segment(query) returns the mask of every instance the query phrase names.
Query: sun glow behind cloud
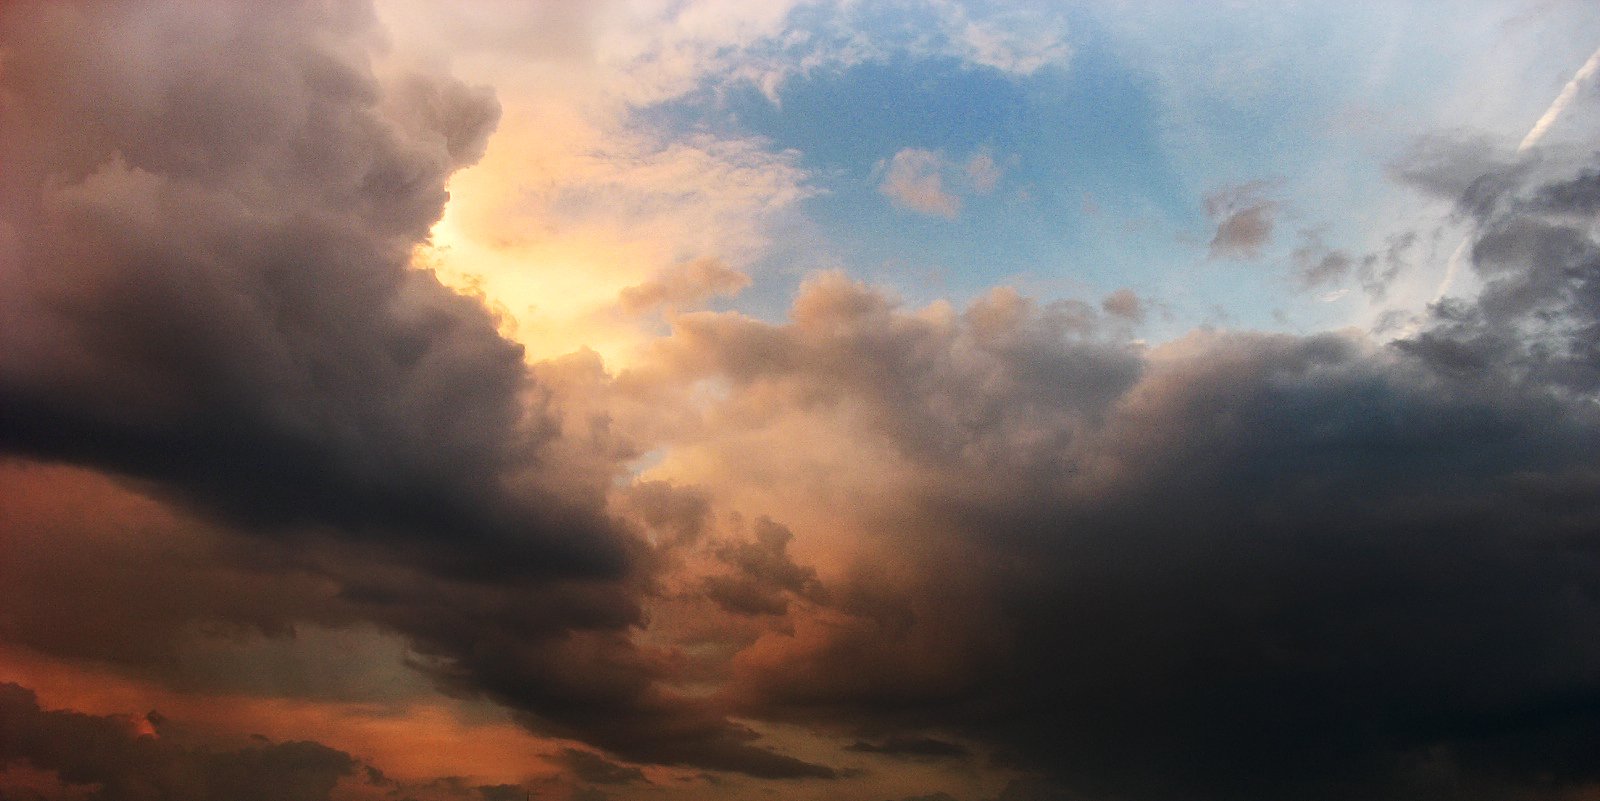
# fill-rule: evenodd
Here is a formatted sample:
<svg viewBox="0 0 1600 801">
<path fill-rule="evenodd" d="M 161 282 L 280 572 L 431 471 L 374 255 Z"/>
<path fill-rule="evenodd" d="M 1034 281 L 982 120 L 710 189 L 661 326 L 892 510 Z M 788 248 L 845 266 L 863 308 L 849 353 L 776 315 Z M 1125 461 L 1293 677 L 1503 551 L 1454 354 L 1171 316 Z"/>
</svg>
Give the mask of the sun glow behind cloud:
<svg viewBox="0 0 1600 801">
<path fill-rule="evenodd" d="M 1600 38 L 1600 15 L 1578 3 L 1294 7 L 887 0 L 600 2 L 182 4 L 150 1 L 111 8 L 65 2 L 0 7 L 0 520 L 0 795 L 183 799 L 815 799 L 932 801 L 1576 798 L 1600 786 L 1588 754 L 1594 684 L 1596 465 L 1595 99 L 1569 78 Z M 1461 297 L 1427 306 L 1460 232 Z"/>
</svg>

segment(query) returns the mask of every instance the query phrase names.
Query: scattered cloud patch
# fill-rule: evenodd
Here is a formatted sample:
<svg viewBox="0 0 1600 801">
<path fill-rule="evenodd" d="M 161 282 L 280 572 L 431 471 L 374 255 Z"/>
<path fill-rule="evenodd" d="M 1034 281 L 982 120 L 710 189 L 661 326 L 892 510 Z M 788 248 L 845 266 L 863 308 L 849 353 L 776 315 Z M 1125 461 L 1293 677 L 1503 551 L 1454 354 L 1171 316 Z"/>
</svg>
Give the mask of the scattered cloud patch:
<svg viewBox="0 0 1600 801">
<path fill-rule="evenodd" d="M 1328 247 L 1323 241 L 1320 232 L 1316 231 L 1301 231 L 1302 244 L 1292 252 L 1291 257 L 1295 271 L 1295 279 L 1299 286 L 1307 290 L 1335 285 L 1341 282 L 1351 273 L 1356 261 L 1345 251 Z"/>
<path fill-rule="evenodd" d="M 963 196 L 985 196 L 993 193 L 1001 183 L 1005 169 L 988 148 L 980 148 L 963 161 L 952 161 L 942 152 L 918 148 L 905 148 L 885 162 L 880 162 L 875 171 L 884 174 L 877 190 L 900 208 L 931 216 L 955 219 L 963 207 Z"/>
<path fill-rule="evenodd" d="M 988 195 L 996 189 L 1005 171 L 996 162 L 992 154 L 987 150 L 980 150 L 972 155 L 965 164 L 965 171 L 969 186 L 975 194 Z"/>
<path fill-rule="evenodd" d="M 944 174 L 948 169 L 948 163 L 942 155 L 934 151 L 916 148 L 907 148 L 896 153 L 888 163 L 887 171 L 878 191 L 888 197 L 895 205 L 918 213 L 952 219 L 956 217 L 962 202 L 945 188 Z"/>
<path fill-rule="evenodd" d="M 1145 302 L 1134 292 L 1127 288 L 1122 288 L 1105 297 L 1101 304 L 1103 311 L 1112 316 L 1134 323 L 1142 322 L 1146 315 L 1147 310 Z"/>
<path fill-rule="evenodd" d="M 1272 183 L 1258 180 L 1236 186 L 1223 188 L 1209 194 L 1204 199 L 1205 212 L 1218 225 L 1209 246 L 1209 257 L 1213 259 L 1253 259 L 1260 256 L 1263 248 L 1271 242 L 1276 215 L 1282 205 L 1268 196 Z"/>
<path fill-rule="evenodd" d="M 1064 16 L 1046 13 L 1040 9 L 1024 7 L 993 11 L 986 15 L 973 17 L 971 5 L 955 2 L 938 2 L 935 7 L 941 9 L 956 46 L 955 50 L 974 63 L 1017 75 L 1030 75 L 1048 65 L 1066 65 L 1073 53 Z"/>
</svg>

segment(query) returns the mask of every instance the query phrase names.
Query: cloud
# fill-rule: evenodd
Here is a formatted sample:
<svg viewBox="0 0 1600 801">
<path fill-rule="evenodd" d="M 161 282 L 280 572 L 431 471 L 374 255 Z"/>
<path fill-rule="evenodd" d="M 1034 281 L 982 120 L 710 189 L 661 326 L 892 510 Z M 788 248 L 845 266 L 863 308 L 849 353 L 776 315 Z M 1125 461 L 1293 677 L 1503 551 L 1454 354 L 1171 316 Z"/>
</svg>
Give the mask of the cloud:
<svg viewBox="0 0 1600 801">
<path fill-rule="evenodd" d="M 879 742 L 858 741 L 845 748 L 849 751 L 911 758 L 934 759 L 945 759 L 965 757 L 970 753 L 961 745 L 929 737 L 911 737 L 901 736 L 889 738 Z"/>
<path fill-rule="evenodd" d="M 1315 231 L 1301 231 L 1302 244 L 1290 254 L 1295 268 L 1295 279 L 1302 289 L 1310 290 L 1339 284 L 1355 269 L 1355 260 L 1347 253 L 1338 249 L 1330 248 L 1322 241 L 1321 234 Z"/>
<path fill-rule="evenodd" d="M 130 717 L 86 715 L 72 710 L 42 710 L 34 693 L 16 684 L 0 683 L 0 768 L 20 762 L 55 773 L 64 786 L 98 785 L 93 798 L 117 799 L 162 799 L 166 801 L 269 801 L 327 801 L 340 780 L 353 775 L 360 763 L 348 754 L 313 742 L 266 743 L 233 750 L 216 750 L 173 743 L 152 732 L 151 722 Z"/>
<path fill-rule="evenodd" d="M 1108 314 L 1135 323 L 1142 322 L 1146 314 L 1146 304 L 1130 289 L 1124 288 L 1116 291 L 1105 297 L 1102 301 L 1102 310 Z"/>
<path fill-rule="evenodd" d="M 1593 785 L 1600 608 L 1592 522 L 1600 512 L 1593 393 L 1600 384 L 1593 155 L 1548 151 L 1529 161 L 1449 142 L 1396 166 L 1397 175 L 1449 200 L 1479 228 L 1469 252 L 1484 291 L 1434 308 L 1420 331 L 1389 346 L 1354 333 L 1307 336 L 1201 332 L 1152 348 L 1127 339 L 1146 302 L 1124 289 L 1096 302 L 1035 300 L 1002 286 L 965 304 L 915 307 L 836 272 L 809 277 L 783 321 L 675 307 L 670 332 L 613 375 L 592 351 L 531 363 L 484 306 L 411 263 L 443 210 L 446 181 L 477 159 L 499 112 L 491 94 L 439 73 L 374 66 L 382 38 L 361 5 L 141 7 L 92 13 L 66 3 L 0 11 L 8 126 L 0 130 L 0 448 L 4 451 L 0 635 L 10 644 L 184 686 L 183 646 L 204 635 L 289 639 L 299 626 L 381 629 L 439 690 L 497 704 L 530 730 L 568 739 L 557 760 L 577 780 L 624 789 L 668 764 L 776 780 L 848 778 L 808 755 L 835 751 L 936 761 L 972 750 L 1025 774 L 1001 798 L 1560 798 Z M 0 757 L 121 797 L 323 796 L 362 767 L 349 753 L 308 742 L 205 748 L 147 736 L 139 720 L 43 709 L 26 689 L 0 689 Z M 603 157 L 546 199 L 551 221 L 602 219 L 611 188 L 631 188 L 623 219 L 654 220 L 652 208 L 708 166 L 768 165 L 753 143 L 701 140 L 686 148 L 619 149 L 648 157 L 612 171 Z M 987 152 L 962 160 L 908 148 L 885 165 L 884 193 L 910 209 L 947 217 L 1003 177 Z M 743 284 L 737 270 L 687 246 L 603 294 L 636 312 L 694 304 Z M 1208 197 L 1216 257 L 1255 257 L 1269 244 L 1279 208 L 1259 182 Z M 1390 281 L 1412 240 L 1401 236 L 1369 262 L 1312 248 L 1303 264 L 1307 283 Z M 674 6 L 684 49 L 766 36 L 783 9 L 727 22 L 700 6 Z M 648 42 L 630 56 L 599 33 L 561 59 L 619 58 L 662 67 L 654 98 L 696 73 Z M 759 169 L 732 171 L 777 206 L 797 184 Z M 440 780 L 443 797 L 504 797 L 518 786 Z"/>
<path fill-rule="evenodd" d="M 405 636 L 422 670 L 443 687 L 510 707 L 532 730 L 560 731 L 632 759 L 704 766 L 765 776 L 829 776 L 831 770 L 761 748 L 714 703 L 667 689 L 676 667 L 670 651 L 633 642 L 648 587 L 646 545 L 606 508 L 608 492 L 634 452 L 573 398 L 587 380 L 583 358 L 531 369 L 479 300 L 453 292 L 410 260 L 442 213 L 449 176 L 478 158 L 500 112 L 492 93 L 441 74 L 373 67 L 382 39 L 369 9 L 358 3 L 207 6 L 142 5 L 99 14 L 69 3 L 9 5 L 0 20 L 8 67 L 0 77 L 9 108 L 26 110 L 0 131 L 8 168 L 0 178 L 0 218 L 9 232 L 1 261 L 0 452 L 33 461 L 65 462 L 135 481 L 141 493 L 203 519 L 171 565 L 117 544 L 181 586 L 138 597 L 154 584 L 130 575 L 114 594 L 131 601 L 128 614 L 84 608 L 90 621 L 128 619 L 154 639 L 49 632 L 49 602 L 64 590 L 28 582 L 40 594 L 19 635 L 56 653 L 77 653 L 159 671 L 164 643 L 195 623 L 218 619 L 266 634 L 286 635 L 296 622 L 364 622 Z M 40 564 L 58 568 L 61 555 L 39 554 Z"/>
<path fill-rule="evenodd" d="M 619 765 L 591 752 L 569 748 L 561 750 L 560 760 L 573 774 L 579 780 L 593 784 L 620 785 L 646 781 L 643 773 L 637 768 Z"/>
<path fill-rule="evenodd" d="M 0 516 L 9 522 L 0 542 L 8 557 L 0 566 L 0 602 L 10 613 L 0 617 L 0 639 L 47 653 L 134 667 L 195 686 L 192 661 L 173 658 L 197 628 L 223 634 L 288 637 L 296 624 L 347 625 L 356 618 L 322 577 L 304 566 L 287 569 L 259 549 L 218 544 L 211 525 L 119 487 L 108 478 L 85 470 L 8 461 L 0 464 Z M 94 586 L 92 594 L 76 590 L 80 586 Z"/>
<path fill-rule="evenodd" d="M 917 148 L 905 148 L 896 153 L 887 163 L 879 163 L 877 170 L 885 174 L 877 190 L 889 198 L 896 206 L 926 215 L 954 219 L 963 207 L 962 196 L 983 196 L 991 194 L 998 186 L 1005 171 L 986 147 L 977 150 L 961 164 L 952 163 L 942 152 Z"/>
<path fill-rule="evenodd" d="M 956 196 L 945 190 L 942 173 L 948 167 L 942 155 L 933 151 L 915 148 L 906 148 L 896 153 L 889 163 L 885 177 L 878 188 L 880 193 L 890 198 L 897 206 L 926 215 L 955 219 L 962 203 Z"/>
<path fill-rule="evenodd" d="M 1047 66 L 1062 66 L 1070 61 L 1074 49 L 1067 41 L 1067 25 L 1063 15 L 1039 8 L 1016 7 L 1008 8 L 981 8 L 944 0 L 929 3 L 940 17 L 952 50 L 961 57 L 976 64 L 1018 75 L 1029 75 Z"/>
<path fill-rule="evenodd" d="M 1380 251 L 1363 256 L 1357 270 L 1357 276 L 1362 288 L 1373 301 L 1382 300 L 1395 280 L 1411 266 L 1410 255 L 1418 240 L 1416 232 L 1406 232 L 1388 237 L 1384 248 Z"/>
<path fill-rule="evenodd" d="M 1600 780 L 1582 759 L 1600 656 L 1587 642 L 1594 620 L 1586 524 L 1600 508 L 1591 455 L 1600 435 L 1572 377 L 1568 346 L 1540 351 L 1477 353 L 1472 374 L 1451 368 L 1421 344 L 1447 339 L 1462 315 L 1444 311 L 1428 335 L 1390 349 L 1356 335 L 1197 334 L 1146 352 L 1121 341 L 1091 307 L 1040 305 L 1001 291 L 963 310 L 902 308 L 889 295 L 827 275 L 802 290 L 786 323 L 768 324 L 731 314 L 691 314 L 678 321 L 663 360 L 724 381 L 725 394 L 706 412 L 721 428 L 700 442 L 764 486 L 814 488 L 750 496 L 738 473 L 700 473 L 728 493 L 763 498 L 804 537 L 832 527 L 853 531 L 856 553 L 880 572 L 857 582 L 848 567 L 828 582 L 835 604 L 789 616 L 793 634 L 765 636 L 736 657 L 734 694 L 744 715 L 816 724 L 851 719 L 873 727 L 938 727 L 1012 754 L 1019 764 L 1047 772 L 1060 797 L 1191 798 L 1405 798 L 1462 787 L 1550 796 Z M 1574 232 L 1506 221 L 1478 243 L 1480 267 L 1509 281 L 1486 292 L 1473 315 L 1491 319 L 1515 297 L 1522 331 L 1538 313 L 1566 308 L 1575 324 L 1596 261 Z M 763 451 L 782 431 L 806 433 L 784 454 Z M 806 498 L 850 498 L 809 519 Z M 1545 270 L 1567 283 L 1527 296 Z M 825 461 L 840 448 L 857 455 L 857 467 Z"/>
<path fill-rule="evenodd" d="M 996 162 L 991 153 L 986 150 L 980 150 L 972 155 L 966 163 L 964 169 L 969 184 L 973 192 L 980 195 L 990 194 L 996 189 L 1005 171 Z"/>
<path fill-rule="evenodd" d="M 1281 204 L 1264 196 L 1272 184 L 1262 181 L 1253 181 L 1237 186 L 1225 187 L 1207 195 L 1204 200 L 1206 212 L 1217 224 L 1217 229 L 1210 243 L 1210 258 L 1252 259 L 1259 256 L 1263 247 L 1271 241 L 1275 218 Z"/>
<path fill-rule="evenodd" d="M 637 314 L 662 306 L 678 309 L 692 305 L 713 296 L 735 294 L 750 284 L 749 277 L 714 259 L 701 259 L 676 266 L 660 273 L 650 281 L 626 288 L 619 294 L 620 304 L 625 312 Z"/>
<path fill-rule="evenodd" d="M 384 85 L 359 60 L 363 13 L 285 6 L 256 22 L 227 61 L 205 47 L 229 34 L 231 9 L 165 20 L 163 7 L 143 7 L 77 22 L 74 7 L 54 5 L 12 12 L 42 15 L 36 24 L 6 28 L 17 65 L 6 73 L 19 105 L 50 108 L 5 131 L 6 147 L 31 165 L 6 174 L 6 222 L 32 231 L 6 258 L 8 350 L 0 369 L 0 400 L 8 414 L 0 438 L 11 451 L 80 461 L 169 484 L 187 500 L 244 525 L 330 524 L 352 536 L 402 536 L 424 550 L 446 540 L 479 541 L 498 551 L 493 561 L 456 565 L 459 570 L 531 569 L 617 571 L 624 556 L 595 513 L 543 500 L 538 509 L 499 488 L 514 472 L 535 479 L 541 424 L 526 413 L 522 395 L 530 390 L 519 347 L 502 339 L 482 305 L 442 288 L 430 273 L 407 269 L 410 252 L 441 213 L 449 173 L 476 158 L 499 113 L 491 94 L 441 77 L 410 75 Z M 130 41 L 103 72 L 69 60 L 155 24 L 167 25 L 175 43 L 156 52 Z M 312 44 L 315 30 L 332 26 L 348 39 Z M 471 562 L 475 550 L 452 547 L 435 558 Z M 68 84 L 80 87 L 69 104 L 49 100 Z M 165 106 L 148 96 L 163 92 L 182 100 Z"/>
<path fill-rule="evenodd" d="M 734 570 L 729 573 L 719 573 L 705 577 L 705 594 L 724 611 L 739 615 L 782 615 L 787 613 L 791 597 L 806 599 L 816 603 L 827 603 L 827 593 L 816 577 L 816 570 L 797 565 L 786 551 L 794 536 L 792 531 L 766 517 L 754 521 L 752 540 L 723 542 L 714 549 L 715 558 Z"/>
<path fill-rule="evenodd" d="M 1455 203 L 1457 212 L 1472 219 L 1477 227 L 1466 253 L 1482 287 L 1473 299 L 1444 302 L 1433 308 L 1426 329 L 1399 345 L 1441 371 L 1464 378 L 1531 382 L 1579 395 L 1600 387 L 1600 374 L 1593 357 L 1600 349 L 1600 326 L 1597 322 L 1600 250 L 1589 229 L 1588 208 L 1600 206 L 1600 185 L 1591 179 L 1596 167 L 1588 153 L 1547 153 L 1543 158 L 1501 162 L 1481 142 L 1428 143 L 1399 168 L 1402 176 L 1412 184 Z M 1479 169 L 1487 170 L 1473 179 L 1464 177 Z"/>
</svg>

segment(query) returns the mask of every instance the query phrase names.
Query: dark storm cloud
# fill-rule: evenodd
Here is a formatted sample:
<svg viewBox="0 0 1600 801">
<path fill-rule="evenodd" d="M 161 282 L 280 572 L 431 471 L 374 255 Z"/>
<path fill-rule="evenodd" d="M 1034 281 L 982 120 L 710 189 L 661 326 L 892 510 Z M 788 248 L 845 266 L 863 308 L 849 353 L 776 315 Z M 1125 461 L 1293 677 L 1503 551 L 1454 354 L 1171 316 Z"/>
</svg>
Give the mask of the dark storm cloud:
<svg viewBox="0 0 1600 801">
<path fill-rule="evenodd" d="M 1600 213 L 1600 170 L 1588 170 L 1574 178 L 1542 186 L 1534 196 L 1534 207 L 1539 211 L 1569 214 L 1583 214 L 1592 215 Z"/>
<path fill-rule="evenodd" d="M 1005 295 L 982 300 L 953 321 L 905 311 L 875 291 L 825 278 L 800 295 L 790 324 L 771 326 L 730 315 L 688 316 L 675 331 L 676 363 L 730 380 L 733 405 L 781 395 L 844 428 L 844 441 L 893 443 L 914 479 L 910 511 L 853 510 L 866 520 L 895 519 L 891 553 L 913 565 L 877 585 L 907 611 L 897 628 L 852 606 L 847 582 L 837 608 L 855 616 L 739 675 L 747 715 L 956 731 L 1052 775 L 1038 796 L 1125 799 L 1546 798 L 1600 781 L 1589 755 L 1600 745 L 1600 463 L 1600 427 L 1581 371 L 1596 321 L 1594 240 L 1550 217 L 1492 210 L 1473 254 L 1488 286 L 1477 301 L 1444 308 L 1425 332 L 1393 348 L 1342 335 L 1196 334 L 1138 357 L 1079 315 L 1066 328 L 1047 325 L 1038 307 Z M 1483 187 L 1516 183 L 1466 180 L 1478 209 L 1522 208 Z M 1468 354 L 1473 371 L 1442 359 L 1445 351 Z"/>
<path fill-rule="evenodd" d="M 1085 797 L 1068 792 L 1047 780 L 1036 777 L 1012 780 L 998 795 L 987 801 L 1086 801 Z M 931 794 L 899 799 L 899 801 L 958 801 L 952 796 L 942 791 Z"/>
<path fill-rule="evenodd" d="M 1436 157 L 1408 167 L 1405 175 L 1425 190 L 1458 193 L 1446 196 L 1477 224 L 1470 250 L 1471 266 L 1484 287 L 1471 302 L 1447 300 L 1436 309 L 1432 326 L 1402 346 L 1442 371 L 1531 382 L 1576 393 L 1589 393 L 1600 387 L 1600 244 L 1591 236 L 1592 208 L 1600 207 L 1600 182 L 1596 182 L 1592 154 L 1547 153 L 1540 159 L 1511 163 L 1470 182 L 1441 180 L 1437 176 L 1451 176 L 1487 158 L 1471 158 L 1470 151 L 1453 161 Z"/>
<path fill-rule="evenodd" d="M 11 4 L 0 24 L 7 55 L 3 195 L 6 354 L 0 362 L 0 442 L 9 451 L 86 463 L 161 482 L 177 495 L 250 525 L 327 524 L 353 536 L 406 536 L 458 570 L 617 571 L 622 551 L 590 508 L 505 492 L 507 482 L 526 479 L 551 432 L 522 398 L 530 389 L 518 346 L 501 338 L 483 307 L 442 287 L 431 274 L 407 269 L 409 254 L 441 214 L 448 174 L 476 159 L 499 115 L 493 95 L 438 76 L 413 75 L 380 82 L 368 64 L 369 11 L 356 4 L 216 7 L 201 15 L 157 4 L 91 10 L 68 4 Z"/>
<path fill-rule="evenodd" d="M 352 776 L 360 764 L 346 753 L 312 742 L 268 743 L 235 750 L 217 750 L 179 745 L 145 732 L 136 720 L 113 716 L 96 716 L 68 710 L 42 710 L 33 692 L 14 684 L 0 684 L 0 767 L 23 763 L 40 770 L 53 771 L 65 785 L 92 786 L 87 798 L 104 801 L 326 801 L 341 778 Z"/>
<path fill-rule="evenodd" d="M 0 632 L 51 653 L 127 662 L 160 660 L 136 635 L 87 629 L 127 622 L 158 645 L 207 615 L 272 634 L 300 621 L 376 623 L 406 636 L 420 667 L 449 691 L 496 700 L 536 730 L 574 737 L 631 762 L 691 765 L 770 778 L 837 778 L 836 771 L 768 750 L 730 717 L 820 722 L 886 752 L 885 731 L 942 731 L 1051 777 L 1014 784 L 1001 798 L 1231 799 L 1549 798 L 1600 779 L 1600 464 L 1593 393 L 1600 383 L 1600 258 L 1584 217 L 1596 205 L 1593 163 L 1524 162 L 1435 141 L 1396 173 L 1451 200 L 1478 229 L 1471 252 L 1484 292 L 1437 308 L 1423 331 L 1388 350 L 1355 338 L 1202 333 L 1149 352 L 1121 339 L 1127 304 L 1041 303 L 998 289 L 959 312 L 908 309 L 835 273 L 810 281 L 781 326 L 733 314 L 684 314 L 633 383 L 720 381 L 740 413 L 711 418 L 733 429 L 802 413 L 844 430 L 846 445 L 883 445 L 909 477 L 892 511 L 847 508 L 898 562 L 847 566 L 826 597 L 777 522 L 711 550 L 729 583 L 705 587 L 728 610 L 786 612 L 803 596 L 828 617 L 815 634 L 765 637 L 766 658 L 736 664 L 732 687 L 710 698 L 673 691 L 691 671 L 680 652 L 635 643 L 655 557 L 602 510 L 633 446 L 573 397 L 606 379 L 584 355 L 528 369 L 487 312 L 406 263 L 442 209 L 445 178 L 478 155 L 498 113 L 489 95 L 440 76 L 379 77 L 369 10 L 357 5 L 86 6 L 12 3 L 0 11 L 0 298 L 0 448 L 32 459 L 70 461 L 137 479 L 139 488 L 253 532 L 250 572 L 184 539 L 171 557 L 77 540 L 23 553 Z M 276 775 L 303 798 L 321 798 L 354 761 L 310 743 L 202 753 L 134 737 L 116 720 L 42 710 L 25 690 L 0 690 L 0 753 L 114 789 L 179 773 L 219 777 L 165 797 L 251 797 L 256 779 Z M 643 483 L 619 495 L 664 549 L 705 541 L 710 500 L 694 491 Z M 1253 256 L 1270 241 L 1276 206 L 1250 185 L 1210 199 L 1216 256 Z M 73 606 L 72 562 L 126 555 L 151 575 L 109 584 L 99 603 L 126 603 L 119 615 Z M 641 309 L 684 295 L 670 282 L 640 290 Z M 39 542 L 79 536 L 66 526 L 31 532 Z"/>
<path fill-rule="evenodd" d="M 184 681 L 174 650 L 196 626 L 224 632 L 290 637 L 297 622 L 344 626 L 356 620 L 349 608 L 336 599 L 336 588 L 311 570 L 289 568 L 249 547 L 230 549 L 215 540 L 210 527 L 121 489 L 103 477 L 79 470 L 0 463 L 0 548 L 6 555 L 0 564 L 0 640 L 74 658 L 96 660 L 166 672 L 169 680 Z"/>
<path fill-rule="evenodd" d="M 204 534 L 223 541 L 231 528 L 255 533 L 252 571 L 213 567 L 201 546 L 156 573 L 196 573 L 195 591 L 163 590 L 132 606 L 155 614 L 134 629 L 156 635 L 142 651 L 136 638 L 95 639 L 92 622 L 128 618 L 91 609 L 71 618 L 46 612 L 63 589 L 28 585 L 41 594 L 27 613 L 67 622 L 70 634 L 33 624 L 11 627 L 45 650 L 130 662 L 159 662 L 162 649 L 191 621 L 221 619 L 271 634 L 288 633 L 295 621 L 372 621 L 408 637 L 423 669 L 456 692 L 483 695 L 514 708 L 534 729 L 556 729 L 641 761 L 680 762 L 770 776 L 829 776 L 828 770 L 767 751 L 705 701 L 673 695 L 659 685 L 676 671 L 670 655 L 636 647 L 627 634 L 643 622 L 644 546 L 603 507 L 628 449 L 599 420 L 565 408 L 560 384 L 583 366 L 546 365 L 536 377 L 484 307 L 408 264 L 442 211 L 447 177 L 479 157 L 500 113 L 492 93 L 443 76 L 374 66 L 384 46 L 370 7 L 360 2 L 79 4 L 21 2 L 0 6 L 0 342 L 0 452 L 29 459 L 68 462 L 130 478 L 141 492 L 200 511 L 216 524 Z M 242 573 L 280 587 L 256 592 L 202 592 Z M 157 583 L 129 575 L 117 590 L 131 598 Z M 271 599 L 310 586 L 310 597 L 269 610 Z M 712 269 L 713 289 L 733 279 Z M 40 548 L 37 566 L 60 563 Z"/>
<path fill-rule="evenodd" d="M 1429 784 L 1428 770 L 1447 766 L 1477 781 L 1534 787 L 1595 779 L 1568 756 L 1593 746 L 1588 698 L 1600 688 L 1600 653 L 1588 645 L 1600 617 L 1592 543 L 1600 503 L 1590 461 L 1596 434 L 1540 400 L 1452 396 L 1331 340 L 1242 339 L 1216 341 L 1175 371 L 1152 371 L 1140 400 L 1113 419 L 1106 450 L 1085 459 L 1129 471 L 1085 494 L 955 511 L 969 536 L 1004 537 L 1027 563 L 998 569 L 999 619 L 1014 627 L 1015 649 L 974 692 L 976 706 L 999 705 L 979 727 L 1090 796 L 1236 798 L 1408 797 L 1444 791 Z M 1554 486 L 1563 487 L 1564 509 L 1545 505 Z"/>
</svg>

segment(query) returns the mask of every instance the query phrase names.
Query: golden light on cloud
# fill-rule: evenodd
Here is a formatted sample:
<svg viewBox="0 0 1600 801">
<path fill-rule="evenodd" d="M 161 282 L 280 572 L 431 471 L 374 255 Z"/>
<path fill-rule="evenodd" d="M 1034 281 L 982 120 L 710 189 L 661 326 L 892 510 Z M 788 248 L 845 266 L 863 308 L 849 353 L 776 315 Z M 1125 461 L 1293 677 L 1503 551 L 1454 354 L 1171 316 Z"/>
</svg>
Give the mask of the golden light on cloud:
<svg viewBox="0 0 1600 801">
<path fill-rule="evenodd" d="M 786 154 L 768 155 L 752 142 L 706 138 L 676 143 L 659 142 L 651 132 L 629 129 L 601 109 L 589 114 L 539 112 L 540 98 L 519 93 L 501 94 L 504 117 L 481 163 L 457 173 L 450 182 L 451 198 L 419 261 L 434 266 L 448 284 L 481 294 L 514 322 L 507 332 L 526 347 L 531 361 L 552 358 L 586 347 L 599 353 L 612 370 L 628 364 L 635 349 L 662 331 L 657 308 L 633 308 L 621 303 L 623 293 L 698 261 L 712 260 L 737 267 L 750 263 L 764 247 L 770 222 L 808 194 L 803 174 Z M 725 291 L 719 284 L 706 290 L 706 297 Z"/>
<path fill-rule="evenodd" d="M 428 0 L 0 0 L 0 796 L 53 801 L 952 801 L 1588 798 L 1600 786 L 1591 733 L 1600 729 L 1600 474 L 1598 181 L 1590 59 L 1519 150 L 1516 140 L 1600 34 L 1600 13 L 1558 2 L 1510 19 L 1493 2 L 1453 8 L 1443 28 L 1427 5 L 1177 4 L 1054 4 L 944 0 L 483 0 L 462 6 Z M 1457 262 L 1483 280 L 1426 310 L 1400 296 L 1432 282 L 1462 220 L 1472 221 Z M 1355 99 L 1371 119 L 1330 126 Z"/>
</svg>

